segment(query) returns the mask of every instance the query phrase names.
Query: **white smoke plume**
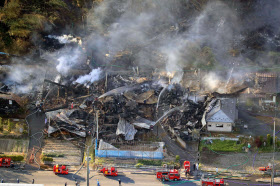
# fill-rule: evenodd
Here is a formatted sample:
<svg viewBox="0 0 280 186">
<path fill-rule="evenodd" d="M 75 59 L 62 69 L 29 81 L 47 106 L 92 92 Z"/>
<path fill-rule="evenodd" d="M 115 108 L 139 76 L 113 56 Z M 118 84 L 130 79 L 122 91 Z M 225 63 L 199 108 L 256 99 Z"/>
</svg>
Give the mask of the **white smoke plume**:
<svg viewBox="0 0 280 186">
<path fill-rule="evenodd" d="M 75 38 L 74 36 L 70 35 L 54 36 L 56 35 L 48 35 L 47 37 L 49 38 L 56 39 L 62 44 L 73 43 L 77 43 L 81 46 L 82 44 L 82 40 L 79 38 Z"/>
<path fill-rule="evenodd" d="M 75 82 L 82 84 L 91 83 L 92 83 L 99 80 L 101 78 L 102 70 L 99 68 L 95 69 L 93 69 L 89 74 L 82 76 L 79 77 Z"/>
<path fill-rule="evenodd" d="M 153 68 L 157 67 L 164 71 L 171 72 L 177 72 L 173 82 L 180 82 L 183 75 L 184 68 L 206 66 L 208 62 L 207 58 L 200 59 L 200 51 L 205 47 L 211 47 L 214 56 L 220 65 L 230 66 L 233 59 L 229 52 L 232 47 L 240 43 L 240 24 L 236 12 L 227 5 L 219 1 L 215 1 L 208 3 L 198 15 L 191 9 L 186 8 L 188 2 L 173 1 L 167 0 L 141 1 L 104 0 L 98 7 L 94 9 L 92 15 L 89 15 L 88 21 L 88 25 L 94 28 L 95 32 L 89 37 L 87 46 L 95 51 L 95 59 L 104 63 L 110 63 L 110 60 L 104 60 L 104 56 L 108 53 L 113 56 L 122 51 L 127 50 L 131 50 L 134 57 L 134 64 L 145 66 L 149 66 Z M 188 27 L 181 23 L 187 20 L 189 21 Z"/>
<path fill-rule="evenodd" d="M 4 81 L 5 84 L 9 86 L 12 90 L 11 91 L 18 94 L 24 94 L 34 92 L 40 90 L 43 81 L 45 76 L 45 69 L 42 67 L 34 65 L 35 66 L 15 65 L 13 66 L 6 66 L 9 70 L 7 78 Z"/>
</svg>

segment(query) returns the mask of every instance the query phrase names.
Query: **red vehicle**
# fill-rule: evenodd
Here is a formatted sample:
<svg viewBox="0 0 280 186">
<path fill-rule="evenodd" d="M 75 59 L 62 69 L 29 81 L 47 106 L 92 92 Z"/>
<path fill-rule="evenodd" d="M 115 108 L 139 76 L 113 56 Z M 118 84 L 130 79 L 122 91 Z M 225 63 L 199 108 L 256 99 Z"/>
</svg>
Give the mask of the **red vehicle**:
<svg viewBox="0 0 280 186">
<path fill-rule="evenodd" d="M 107 167 L 102 167 L 104 168 L 100 169 L 100 172 L 102 172 L 104 176 L 117 176 L 118 174 L 118 172 L 115 167 L 112 167 L 108 169 Z"/>
<path fill-rule="evenodd" d="M 59 174 L 66 175 L 68 174 L 68 170 L 65 165 L 60 166 L 56 165 L 53 167 L 53 173 L 54 171 L 55 175 Z"/>
<path fill-rule="evenodd" d="M 190 162 L 188 161 L 184 161 L 184 166 L 185 174 L 189 174 L 190 172 Z"/>
<path fill-rule="evenodd" d="M 201 179 L 201 185 L 204 186 L 224 186 L 225 184 L 223 179 L 211 179 L 207 178 L 205 179 Z"/>
<path fill-rule="evenodd" d="M 178 171 L 179 170 L 174 169 L 172 169 L 168 171 L 159 171 L 156 173 L 157 179 L 164 181 L 176 181 L 181 179 L 180 175 Z"/>
<path fill-rule="evenodd" d="M 259 171 L 266 171 L 271 170 L 271 167 L 269 166 L 265 167 L 259 167 Z"/>
<path fill-rule="evenodd" d="M 4 157 L 0 158 L 0 167 L 13 167 L 13 165 L 11 160 L 12 159 L 7 157 Z"/>
</svg>

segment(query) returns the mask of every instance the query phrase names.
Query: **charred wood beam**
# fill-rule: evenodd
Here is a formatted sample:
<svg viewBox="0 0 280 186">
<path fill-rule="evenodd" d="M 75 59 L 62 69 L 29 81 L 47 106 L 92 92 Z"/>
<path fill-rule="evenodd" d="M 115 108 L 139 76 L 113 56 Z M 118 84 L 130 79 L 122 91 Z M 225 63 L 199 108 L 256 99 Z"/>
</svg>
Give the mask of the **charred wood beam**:
<svg viewBox="0 0 280 186">
<path fill-rule="evenodd" d="M 70 87 L 63 85 L 60 84 L 47 79 L 44 79 L 44 82 L 47 82 L 58 86 L 63 87 L 68 89 Z"/>
<path fill-rule="evenodd" d="M 68 108 L 68 103 L 66 103 L 66 104 L 59 107 L 54 108 L 43 111 L 46 113 L 47 112 L 55 111 L 56 110 Z"/>
</svg>

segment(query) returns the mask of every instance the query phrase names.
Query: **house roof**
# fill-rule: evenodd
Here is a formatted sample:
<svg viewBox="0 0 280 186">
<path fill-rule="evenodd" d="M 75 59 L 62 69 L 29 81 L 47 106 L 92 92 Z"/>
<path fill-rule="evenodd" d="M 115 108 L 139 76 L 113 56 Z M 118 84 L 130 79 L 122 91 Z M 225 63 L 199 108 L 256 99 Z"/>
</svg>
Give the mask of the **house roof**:
<svg viewBox="0 0 280 186">
<path fill-rule="evenodd" d="M 255 92 L 256 93 L 279 93 L 280 91 L 280 82 L 279 75 L 276 73 L 256 73 L 257 83 L 259 87 Z"/>
<path fill-rule="evenodd" d="M 13 100 L 17 102 L 20 106 L 23 106 L 24 104 L 22 98 L 12 93 L 8 93 L 10 94 L 0 94 L 0 98 L 7 100 Z"/>
<path fill-rule="evenodd" d="M 216 103 L 216 104 L 207 115 L 206 117 L 206 121 L 209 122 L 234 122 L 236 118 L 236 98 L 220 98 Z"/>
</svg>

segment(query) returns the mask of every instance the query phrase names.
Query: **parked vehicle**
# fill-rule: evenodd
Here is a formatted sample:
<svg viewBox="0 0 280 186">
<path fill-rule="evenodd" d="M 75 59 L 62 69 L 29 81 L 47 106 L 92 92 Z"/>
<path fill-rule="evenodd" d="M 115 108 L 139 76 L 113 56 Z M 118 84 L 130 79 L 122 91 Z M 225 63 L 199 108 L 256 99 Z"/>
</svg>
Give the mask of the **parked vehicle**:
<svg viewBox="0 0 280 186">
<path fill-rule="evenodd" d="M 271 170 L 271 167 L 269 166 L 265 167 L 259 167 L 259 171 L 266 171 Z"/>
<path fill-rule="evenodd" d="M 117 176 L 118 174 L 118 172 L 115 167 L 109 167 L 111 168 L 103 167 L 104 168 L 100 169 L 100 172 L 103 173 L 104 176 Z"/>
<path fill-rule="evenodd" d="M 53 173 L 54 171 L 55 175 L 59 174 L 66 175 L 68 174 L 68 170 L 65 165 L 60 166 L 56 165 L 53 167 Z"/>
<path fill-rule="evenodd" d="M 225 184 L 223 179 L 216 179 L 206 178 L 202 178 L 201 181 L 201 185 L 204 186 L 224 186 Z"/>
<path fill-rule="evenodd" d="M 8 167 L 6 168 L 10 167 L 13 167 L 14 165 L 11 160 L 12 159 L 7 157 L 3 157 L 1 158 L 0 159 L 0 167 Z"/>
<path fill-rule="evenodd" d="M 181 180 L 180 174 L 179 174 L 178 170 L 174 169 L 170 169 L 172 170 L 164 171 L 159 171 L 156 173 L 157 179 L 158 179 L 162 181 L 174 181 Z"/>
<path fill-rule="evenodd" d="M 190 174 L 190 162 L 188 161 L 184 161 L 184 168 L 186 176 L 188 174 Z"/>
</svg>

